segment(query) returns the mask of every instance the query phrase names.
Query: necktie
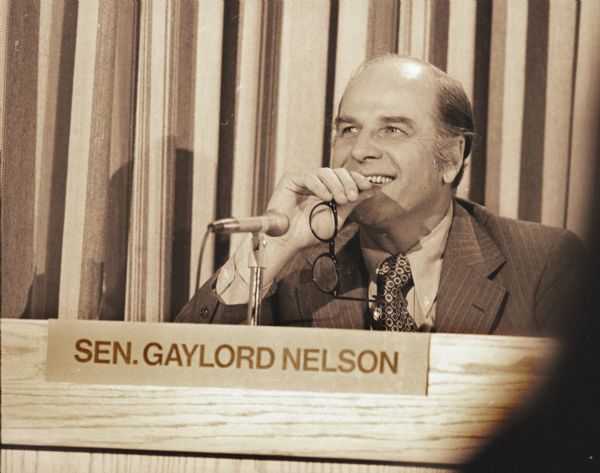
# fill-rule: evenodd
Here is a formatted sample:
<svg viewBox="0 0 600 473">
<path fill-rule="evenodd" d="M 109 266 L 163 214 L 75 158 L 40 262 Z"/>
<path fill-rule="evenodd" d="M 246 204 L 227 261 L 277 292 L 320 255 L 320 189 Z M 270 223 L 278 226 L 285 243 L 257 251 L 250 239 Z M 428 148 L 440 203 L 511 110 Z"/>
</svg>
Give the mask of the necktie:
<svg viewBox="0 0 600 473">
<path fill-rule="evenodd" d="M 402 294 L 402 289 L 412 282 L 412 273 L 408 259 L 404 253 L 398 255 L 389 257 L 383 261 L 377 270 L 377 279 L 378 295 L 382 295 L 382 302 L 374 311 L 375 328 L 380 330 L 399 331 L 418 331 L 418 327 L 416 323 L 409 313 L 407 308 L 405 299 Z"/>
</svg>

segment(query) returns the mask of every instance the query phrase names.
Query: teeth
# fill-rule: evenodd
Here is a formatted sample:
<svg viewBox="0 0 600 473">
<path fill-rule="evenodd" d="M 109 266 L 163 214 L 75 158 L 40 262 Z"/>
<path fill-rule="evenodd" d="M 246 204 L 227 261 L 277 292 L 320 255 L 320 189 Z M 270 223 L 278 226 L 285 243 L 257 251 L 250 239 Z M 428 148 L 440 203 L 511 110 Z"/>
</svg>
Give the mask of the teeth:
<svg viewBox="0 0 600 473">
<path fill-rule="evenodd" d="M 393 178 L 387 176 L 377 175 L 375 176 L 367 176 L 367 178 L 371 183 L 378 184 L 385 184 L 389 183 L 393 181 Z"/>
</svg>

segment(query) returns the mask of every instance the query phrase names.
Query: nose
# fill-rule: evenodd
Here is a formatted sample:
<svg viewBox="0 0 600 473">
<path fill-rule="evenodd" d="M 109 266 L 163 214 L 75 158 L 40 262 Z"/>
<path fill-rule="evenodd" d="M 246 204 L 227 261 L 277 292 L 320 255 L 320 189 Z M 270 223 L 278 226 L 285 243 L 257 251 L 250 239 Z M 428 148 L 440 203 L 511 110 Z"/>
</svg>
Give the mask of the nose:
<svg viewBox="0 0 600 473">
<path fill-rule="evenodd" d="M 371 159 L 378 159 L 382 157 L 382 152 L 381 150 L 374 141 L 371 135 L 367 130 L 362 129 L 356 138 L 351 151 L 351 155 L 354 160 L 361 162 Z"/>
</svg>

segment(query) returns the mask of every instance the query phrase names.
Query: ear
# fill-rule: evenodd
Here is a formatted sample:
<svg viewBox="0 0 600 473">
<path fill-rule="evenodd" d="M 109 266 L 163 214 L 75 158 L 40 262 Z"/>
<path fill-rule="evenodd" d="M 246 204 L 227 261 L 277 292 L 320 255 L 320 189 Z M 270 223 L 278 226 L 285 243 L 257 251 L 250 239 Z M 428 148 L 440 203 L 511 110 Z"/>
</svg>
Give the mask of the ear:
<svg viewBox="0 0 600 473">
<path fill-rule="evenodd" d="M 452 139 L 452 143 L 447 150 L 447 155 L 442 167 L 442 178 L 444 183 L 449 185 L 453 183 L 461 168 L 464 160 L 465 140 L 464 136 L 459 136 Z"/>
</svg>

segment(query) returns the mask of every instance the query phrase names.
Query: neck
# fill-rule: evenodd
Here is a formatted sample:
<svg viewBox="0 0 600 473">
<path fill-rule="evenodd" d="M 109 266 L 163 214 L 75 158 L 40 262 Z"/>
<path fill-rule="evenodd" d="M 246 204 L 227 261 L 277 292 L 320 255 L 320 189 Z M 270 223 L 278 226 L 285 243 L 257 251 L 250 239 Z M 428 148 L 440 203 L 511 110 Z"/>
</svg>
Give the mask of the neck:
<svg viewBox="0 0 600 473">
<path fill-rule="evenodd" d="M 426 217 L 419 219 L 399 219 L 386 224 L 381 227 L 372 227 L 362 226 L 361 228 L 376 247 L 391 254 L 405 253 L 416 245 L 422 239 L 428 235 L 440 222 L 446 214 L 451 203 L 451 200 L 442 202 L 434 212 L 430 212 Z"/>
</svg>

